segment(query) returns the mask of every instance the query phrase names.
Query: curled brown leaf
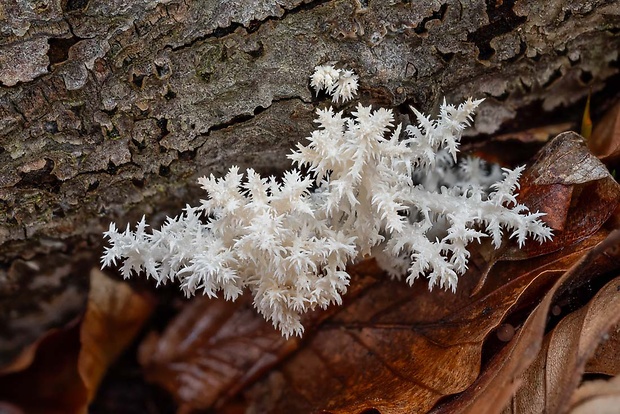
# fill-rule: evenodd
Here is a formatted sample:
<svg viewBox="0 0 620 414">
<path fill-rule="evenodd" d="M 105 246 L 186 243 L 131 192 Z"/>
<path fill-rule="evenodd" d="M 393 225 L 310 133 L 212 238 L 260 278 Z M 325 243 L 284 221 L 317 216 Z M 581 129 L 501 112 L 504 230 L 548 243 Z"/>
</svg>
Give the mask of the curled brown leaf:
<svg viewBox="0 0 620 414">
<path fill-rule="evenodd" d="M 488 244 L 479 250 L 489 263 L 489 268 L 499 261 L 508 260 L 522 260 L 551 253 L 568 247 L 595 234 L 617 211 L 620 206 L 620 186 L 609 173 L 606 167 L 594 156 L 590 153 L 583 138 L 573 132 L 567 132 L 557 136 L 540 151 L 534 164 L 524 172 L 521 181 L 520 201 L 529 207 L 530 211 L 539 211 L 547 214 L 542 218 L 554 231 L 553 239 L 541 245 L 530 242 L 521 247 L 511 242 L 496 251 Z"/>
<path fill-rule="evenodd" d="M 29 414 L 81 414 L 87 412 L 88 405 L 95 394 L 98 384 L 112 362 L 133 338 L 152 310 L 153 304 L 150 300 L 132 291 L 126 283 L 111 280 L 97 270 L 93 270 L 91 277 L 91 287 L 85 316 L 68 327 L 51 332 L 41 339 L 34 351 L 31 363 L 17 372 L 8 373 L 0 377 L 0 401 Z"/>
<path fill-rule="evenodd" d="M 554 259 L 525 266 L 513 266 L 511 278 L 505 278 L 506 267 L 497 266 L 490 277 L 504 282 L 472 295 L 472 291 L 480 274 L 472 269 L 461 281 L 457 293 L 431 292 L 421 283 L 409 288 L 396 281 L 383 281 L 367 291 L 333 317 L 325 322 L 309 341 L 278 370 L 271 373 L 270 377 L 255 387 L 252 393 L 252 407 L 255 411 L 272 413 L 303 412 L 358 413 L 372 408 L 383 414 L 426 412 L 442 398 L 470 388 L 479 375 L 485 338 L 516 308 L 544 295 L 550 285 L 593 247 L 593 243 L 585 243 L 570 254 L 557 254 Z M 536 355 L 536 346 L 521 341 L 525 348 L 514 352 Z M 279 386 L 280 392 L 274 395 L 269 390 Z M 505 383 L 510 384 L 512 377 L 508 374 Z M 490 382 L 504 381 L 496 376 Z M 546 318 L 543 314 L 540 318 L 544 326 Z M 444 412 L 453 412 L 453 406 Z M 523 335 L 520 329 L 515 335 Z"/>
<path fill-rule="evenodd" d="M 465 413 L 478 414 L 502 412 L 503 407 L 507 407 L 515 391 L 524 384 L 523 375 L 536 360 L 541 348 L 551 306 L 556 298 L 562 294 L 586 283 L 594 278 L 605 274 L 611 270 L 618 271 L 620 256 L 617 247 L 620 242 L 620 231 L 616 230 L 607 236 L 584 254 L 557 281 L 548 291 L 540 303 L 529 315 L 512 340 L 495 355 L 491 359 L 477 380 L 463 393 L 453 400 L 436 408 L 432 413 Z M 540 366 L 542 360 L 536 363 Z"/>
<path fill-rule="evenodd" d="M 608 380 L 602 380 L 588 381 L 579 387 L 572 396 L 570 402 L 570 414 L 616 414 L 620 405 L 620 377 L 616 376 Z"/>
<path fill-rule="evenodd" d="M 299 348 L 301 340 L 297 337 L 286 339 L 252 308 L 250 296 L 246 295 L 235 303 L 219 299 L 198 298 L 191 301 L 169 325 L 162 334 L 151 332 L 140 346 L 139 359 L 148 380 L 156 383 L 167 390 L 175 397 L 181 412 L 219 407 L 266 371 Z M 380 272 L 374 262 L 366 261 L 349 269 L 354 278 L 344 301 L 350 301 L 370 286 L 377 282 L 375 275 Z M 305 335 L 310 335 L 313 329 L 322 321 L 338 311 L 338 307 L 331 307 L 324 311 L 315 311 L 304 315 L 303 323 L 306 328 Z"/>
<path fill-rule="evenodd" d="M 620 276 L 607 283 L 585 307 L 568 315 L 546 337 L 542 348 L 537 358 L 523 376 L 524 384 L 515 395 L 512 405 L 512 411 L 522 413 L 531 413 L 546 412 L 555 413 L 566 412 L 568 401 L 580 382 L 588 359 L 594 354 L 595 349 L 609 331 L 620 319 L 620 296 L 617 292 L 620 288 Z"/>
<path fill-rule="evenodd" d="M 118 357 L 123 350 L 129 345 L 153 311 L 155 303 L 152 298 L 135 292 L 127 283 L 112 280 L 97 269 L 93 269 L 90 276 L 91 280 L 87 309 L 80 328 L 80 340 L 81 346 L 78 359 L 78 370 L 80 377 L 88 391 L 88 401 L 92 401 L 100 382 L 108 368 Z"/>
<path fill-rule="evenodd" d="M 588 373 L 600 374 L 612 376 L 620 375 L 620 358 L 618 357 L 620 354 L 620 323 L 607 334 L 597 348 L 593 356 L 587 363 L 585 372 Z"/>
<path fill-rule="evenodd" d="M 607 163 L 616 162 L 620 157 L 620 103 L 617 103 L 612 109 L 608 111 L 601 121 L 597 122 L 593 131 L 592 135 L 588 141 L 588 145 L 593 154 L 601 158 Z"/>
</svg>

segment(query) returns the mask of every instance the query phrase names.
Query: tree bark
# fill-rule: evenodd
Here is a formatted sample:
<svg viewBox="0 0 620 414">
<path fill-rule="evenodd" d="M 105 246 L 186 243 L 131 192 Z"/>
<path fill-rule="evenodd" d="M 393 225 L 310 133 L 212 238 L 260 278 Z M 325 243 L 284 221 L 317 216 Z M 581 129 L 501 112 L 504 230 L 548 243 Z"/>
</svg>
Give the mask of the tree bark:
<svg viewBox="0 0 620 414">
<path fill-rule="evenodd" d="M 336 61 L 355 71 L 361 78 L 360 102 L 392 107 L 408 104 L 429 112 L 444 98 L 455 103 L 469 96 L 486 99 L 477 116 L 473 133 L 490 134 L 519 126 L 542 124 L 550 114 L 570 110 L 589 93 L 617 87 L 620 43 L 620 3 L 613 1 L 426 0 L 421 2 L 401 1 L 199 0 L 189 1 L 167 0 L 10 0 L 0 3 L 0 327 L 0 364 L 10 359 L 22 347 L 51 327 L 63 324 L 83 308 L 88 268 L 96 262 L 103 242 L 101 234 L 112 220 L 122 226 L 146 214 L 152 223 L 174 214 L 186 203 L 195 204 L 204 195 L 194 181 L 203 174 L 221 174 L 234 164 L 274 173 L 289 166 L 285 156 L 291 147 L 311 132 L 315 107 L 329 104 L 326 96 L 313 96 L 307 79 L 316 65 Z"/>
</svg>

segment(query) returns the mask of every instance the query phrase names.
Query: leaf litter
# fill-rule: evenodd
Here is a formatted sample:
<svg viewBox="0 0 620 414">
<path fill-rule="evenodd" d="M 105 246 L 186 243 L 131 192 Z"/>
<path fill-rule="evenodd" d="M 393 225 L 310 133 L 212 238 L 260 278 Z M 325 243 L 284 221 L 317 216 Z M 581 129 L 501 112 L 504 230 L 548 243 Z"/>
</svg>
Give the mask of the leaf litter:
<svg viewBox="0 0 620 414">
<path fill-rule="evenodd" d="M 616 182 L 576 134 L 566 133 L 555 139 L 540 152 L 534 165 L 524 173 L 520 199 L 532 209 L 546 211 L 548 224 L 555 229 L 555 239 L 541 248 L 533 243 L 520 250 L 510 244 L 495 254 L 483 244 L 473 251 L 469 272 L 461 278 L 456 294 L 440 291 L 429 292 L 422 282 L 409 289 L 402 281 L 389 281 L 371 259 L 352 266 L 353 281 L 343 307 L 307 314 L 305 339 L 285 339 L 253 312 L 250 300 L 236 303 L 198 299 L 189 302 L 161 333 L 153 330 L 142 339 L 138 357 L 146 378 L 173 394 L 181 414 L 211 409 L 221 412 L 251 412 L 411 413 L 415 412 L 460 413 L 531 412 L 541 408 L 549 412 L 587 412 L 588 407 L 611 407 L 619 398 L 617 355 L 620 349 L 617 290 L 620 260 L 618 231 L 620 191 Z M 11 366 L 0 371 L 0 407 L 7 412 L 85 412 L 108 368 L 144 325 L 154 309 L 153 299 L 100 276 L 93 276 L 88 310 L 81 321 L 44 337 Z M 587 373 L 607 376 L 612 379 L 580 382 Z M 32 394 L 49 395 L 39 402 L 28 398 Z M 59 384 L 66 393 L 49 387 L 50 383 Z"/>
<path fill-rule="evenodd" d="M 525 251 L 509 246 L 491 260 L 495 265 L 485 273 L 485 247 L 481 245 L 477 262 L 461 280 L 456 294 L 438 291 L 428 292 L 422 283 L 409 288 L 398 281 L 387 281 L 371 261 L 357 264 L 358 272 L 376 274 L 370 288 L 361 289 L 346 306 L 311 327 L 304 340 L 285 343 L 272 335 L 271 328 L 254 317 L 248 305 L 240 306 L 213 303 L 189 306 L 171 325 L 171 332 L 182 326 L 182 331 L 149 337 L 143 345 L 147 375 L 173 393 L 183 412 L 225 406 L 226 401 L 239 391 L 245 390 L 244 401 L 251 412 L 309 412 L 356 413 L 371 409 L 384 413 L 427 412 L 440 402 L 436 410 L 450 413 L 477 383 L 489 379 L 495 384 L 502 382 L 505 395 L 495 396 L 489 412 L 498 412 L 510 399 L 521 376 L 540 348 L 554 291 L 568 283 L 577 286 L 574 280 L 605 273 L 608 268 L 583 270 L 582 261 L 594 261 L 594 253 L 610 232 L 603 227 L 617 208 L 620 191 L 604 166 L 588 152 L 585 143 L 575 134 L 567 133 L 557 138 L 542 151 L 523 184 L 522 197 L 533 208 L 547 208 L 558 237 L 541 251 L 537 246 Z M 495 354 L 508 359 L 483 361 L 483 348 L 488 338 L 510 315 L 525 315 L 516 320 L 514 338 Z M 190 334 L 195 347 L 180 344 Z M 448 397 L 460 393 L 452 402 L 440 403 Z M 521 364 L 512 367 L 511 360 L 520 360 Z M 258 378 L 262 378 L 252 388 L 247 386 Z M 221 321 L 213 325 L 209 319 Z M 239 332 L 234 340 L 231 332 Z"/>
</svg>

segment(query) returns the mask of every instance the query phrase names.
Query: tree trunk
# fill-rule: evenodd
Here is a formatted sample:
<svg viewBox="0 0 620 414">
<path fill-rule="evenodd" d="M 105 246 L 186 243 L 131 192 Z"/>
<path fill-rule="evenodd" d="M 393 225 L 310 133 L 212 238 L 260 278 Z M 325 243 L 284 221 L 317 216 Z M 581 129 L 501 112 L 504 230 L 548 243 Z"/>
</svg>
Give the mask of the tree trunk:
<svg viewBox="0 0 620 414">
<path fill-rule="evenodd" d="M 475 121 L 474 132 L 486 134 L 544 124 L 551 114 L 575 110 L 589 91 L 608 91 L 618 84 L 620 5 L 617 1 L 426 0 L 420 2 L 400 1 L 200 0 L 188 1 L 166 0 L 4 0 L 0 7 L 0 327 L 0 364 L 52 326 L 62 325 L 83 308 L 88 268 L 97 262 L 103 241 L 101 235 L 112 220 L 122 226 L 146 213 L 151 223 L 176 214 L 185 203 L 197 203 L 202 194 L 195 179 L 208 173 L 221 174 L 232 164 L 275 172 L 289 165 L 285 156 L 293 145 L 311 133 L 315 107 L 330 104 L 325 96 L 314 97 L 307 80 L 316 65 L 336 60 L 361 76 L 360 101 L 394 108 L 406 104 L 431 112 L 443 98 L 456 103 L 469 96 L 486 99 Z"/>
</svg>

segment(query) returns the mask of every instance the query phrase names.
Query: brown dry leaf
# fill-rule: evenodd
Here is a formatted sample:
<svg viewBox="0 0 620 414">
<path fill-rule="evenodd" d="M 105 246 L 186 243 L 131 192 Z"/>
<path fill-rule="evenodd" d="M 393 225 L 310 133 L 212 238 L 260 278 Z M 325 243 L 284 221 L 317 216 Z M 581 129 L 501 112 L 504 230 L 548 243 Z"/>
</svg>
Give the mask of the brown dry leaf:
<svg viewBox="0 0 620 414">
<path fill-rule="evenodd" d="M 287 340 L 253 309 L 249 294 L 233 303 L 220 299 L 196 298 L 169 324 L 163 334 L 152 332 L 140 346 L 139 359 L 148 380 L 156 383 L 170 392 L 179 403 L 179 412 L 186 412 L 220 406 L 263 373 L 299 347 L 300 339 L 296 337 Z M 344 300 L 349 301 L 377 281 L 372 275 L 378 272 L 375 262 L 364 262 L 350 269 L 355 278 Z M 326 311 L 314 312 L 304 315 L 303 323 L 306 329 L 305 335 L 309 335 L 314 326 L 337 311 L 338 307 L 331 307 Z"/>
<path fill-rule="evenodd" d="M 31 344 L 26 347 L 7 365 L 0 368 L 0 377 L 5 375 L 22 371 L 28 368 L 33 362 L 40 344 L 47 338 L 58 333 L 60 329 L 55 328 L 48 331 Z M 68 326 L 73 326 L 76 321 L 72 321 Z M 1 409 L 0 413 L 2 413 Z"/>
<path fill-rule="evenodd" d="M 573 132 L 567 132 L 559 135 L 538 153 L 536 163 L 524 173 L 521 183 L 522 187 L 520 198 L 532 211 L 540 211 L 546 213 L 554 229 L 554 238 L 540 249 L 534 243 L 526 244 L 521 254 L 542 254 L 562 248 L 595 233 L 608 219 L 620 203 L 620 187 L 603 164 L 589 152 L 582 137 Z"/>
<path fill-rule="evenodd" d="M 435 371 L 434 385 L 422 385 L 414 391 L 422 391 L 421 401 L 428 396 L 423 392 L 430 386 L 438 387 L 432 398 L 461 390 L 477 376 L 482 342 L 487 333 L 495 328 L 506 312 L 525 293 L 537 297 L 541 295 L 540 291 L 582 254 L 581 248 L 572 253 L 567 251 L 544 262 L 531 261 L 532 266 L 521 265 L 519 270 L 523 273 L 496 291 L 470 298 L 471 287 L 476 281 L 474 273 L 460 286 L 458 298 L 447 292 L 429 292 L 424 284 L 418 284 L 413 290 L 401 282 L 388 282 L 373 260 L 356 266 L 349 270 L 358 275 L 345 299 L 351 304 L 342 310 L 333 306 L 330 310 L 338 313 L 302 351 L 303 356 L 312 347 L 332 348 L 344 375 L 354 383 L 365 377 L 364 369 L 380 370 L 383 364 L 401 364 L 402 354 L 410 354 L 413 347 L 429 354 L 390 378 L 401 387 L 410 383 L 400 376 L 409 376 L 413 382 L 423 381 L 425 366 Z M 191 302 L 161 336 L 153 333 L 143 343 L 140 350 L 140 359 L 148 378 L 170 391 L 180 404 L 180 413 L 214 406 L 218 407 L 263 372 L 300 346 L 299 338 L 286 341 L 246 303 L 232 303 L 221 300 L 199 300 Z M 308 367 L 295 371 L 304 383 L 299 387 L 317 391 L 312 400 L 327 405 L 325 398 L 345 389 L 350 392 L 356 388 L 339 387 L 312 374 Z M 372 345 L 376 350 L 372 355 L 386 354 L 385 361 L 376 359 L 352 339 L 354 335 L 385 342 Z M 453 364 L 445 365 L 428 363 L 452 358 L 462 346 L 461 356 L 454 359 Z M 385 391 L 380 381 L 372 392 L 382 395 Z M 450 385 L 446 379 L 456 373 L 462 377 Z M 391 399 L 397 404 L 413 404 L 401 397 Z M 296 406 L 292 411 L 284 408 L 281 412 L 305 412 L 304 407 Z M 317 314 L 320 321 L 330 315 L 330 311 Z M 306 322 L 305 326 L 312 326 L 319 322 Z M 504 272 L 505 268 L 498 267 L 498 272 Z M 459 332 L 462 327 L 469 333 Z M 259 412 L 272 412 L 267 408 Z M 313 332 L 306 332 L 307 339 Z M 362 396 L 368 390 L 360 390 Z M 544 269 L 549 270 L 538 277 Z"/>
<path fill-rule="evenodd" d="M 494 268 L 489 286 L 474 294 L 473 289 L 479 278 L 475 269 L 462 278 L 456 295 L 442 291 L 429 293 L 424 283 L 418 283 L 412 289 L 400 282 L 377 282 L 321 326 L 317 333 L 306 332 L 303 347 L 265 381 L 253 388 L 260 395 L 253 402 L 256 412 L 307 412 L 323 408 L 332 412 L 353 413 L 372 407 L 386 413 L 427 411 L 439 398 L 465 390 L 479 375 L 483 341 L 509 313 L 536 303 L 561 275 L 607 234 L 603 231 L 591 237 L 612 213 L 618 201 L 611 196 L 619 193 L 616 183 L 607 183 L 609 176 L 598 160 L 590 158 L 583 144 L 575 141 L 569 133 L 551 143 L 553 149 L 542 153 L 539 163 L 548 162 L 548 157 L 557 157 L 569 147 L 574 148 L 565 162 L 556 159 L 553 166 L 563 181 L 548 184 L 544 172 L 535 169 L 536 190 L 530 191 L 542 206 L 556 199 L 552 185 L 570 186 L 571 193 L 564 197 L 565 211 L 558 222 L 567 234 L 574 232 L 579 236 L 565 238 L 553 245 L 554 254 L 518 263 L 508 263 Z M 154 334 L 144 343 L 140 355 L 148 376 L 170 391 L 180 403 L 182 413 L 219 405 L 258 375 L 300 346 L 297 340 L 285 342 L 246 305 L 196 301 L 161 336 Z M 584 219 L 587 197 L 581 195 L 583 188 L 603 181 L 600 197 L 611 199 L 589 222 Z M 535 250 L 523 257 L 538 256 L 539 244 L 529 243 Z M 542 317 L 540 332 L 544 329 L 545 313 Z M 542 334 L 534 340 L 539 348 Z"/>
<path fill-rule="evenodd" d="M 571 254 L 557 253 L 546 267 L 542 264 L 486 293 L 482 292 L 471 298 L 470 294 L 477 281 L 473 271 L 462 278 L 456 295 L 446 292 L 431 292 L 421 283 L 409 288 L 400 282 L 383 282 L 368 290 L 349 306 L 323 324 L 310 341 L 280 368 L 253 389 L 250 397 L 255 411 L 275 413 L 302 412 L 358 413 L 371 408 L 383 414 L 427 412 L 440 398 L 463 391 L 475 381 L 479 374 L 483 341 L 514 308 L 518 307 L 524 297 L 529 304 L 533 297 L 540 298 L 552 283 L 591 247 L 588 242 Z M 537 323 L 538 344 L 521 340 L 522 347 L 516 350 L 515 358 L 534 358 L 541 341 L 547 312 L 539 312 Z M 488 389 L 499 391 L 507 389 L 492 384 L 511 384 L 515 370 L 511 369 L 500 375 L 487 374 Z M 508 360 L 501 360 L 493 369 L 500 371 Z M 491 276 L 502 278 L 499 265 Z M 441 412 L 454 412 L 456 408 L 452 406 Z M 502 398 L 503 404 L 511 397 L 509 393 Z M 516 336 L 523 336 L 523 330 L 519 330 Z M 527 368 L 526 363 L 516 374 Z M 527 269 L 528 261 L 520 265 Z M 484 411 L 470 410 L 475 413 Z"/>
<path fill-rule="evenodd" d="M 529 259 L 564 249 L 589 237 L 598 231 L 614 214 L 620 206 L 620 186 L 611 176 L 605 166 L 589 152 L 582 137 L 572 131 L 558 135 L 537 154 L 537 161 L 525 171 L 521 179 L 520 201 L 529 207 L 531 211 L 539 211 L 547 214 L 542 218 L 554 231 L 553 239 L 541 245 L 532 241 L 520 247 L 514 242 L 508 243 L 498 250 L 494 249 L 489 242 L 480 247 L 480 253 L 486 260 L 488 272 L 497 262 Z M 475 292 L 488 282 L 486 277 L 482 277 L 480 283 Z"/>
<path fill-rule="evenodd" d="M 487 161 L 508 167 L 522 164 L 524 159 L 528 159 L 544 144 L 562 132 L 570 130 L 575 126 L 573 122 L 555 124 L 494 136 L 479 142 L 465 142 L 461 147 L 461 151 L 470 153 Z"/>
<path fill-rule="evenodd" d="M 88 404 L 94 395 L 99 382 L 110 364 L 133 338 L 151 312 L 153 305 L 149 301 L 132 291 L 126 283 L 112 281 L 96 270 L 91 273 L 91 286 L 86 313 L 80 324 L 76 323 L 65 329 L 48 333 L 40 342 L 34 353 L 32 361 L 27 368 L 0 377 L 0 401 L 30 414 L 77 414 L 86 413 Z"/>
<path fill-rule="evenodd" d="M 109 367 L 125 348 L 129 345 L 153 311 L 155 303 L 151 298 L 133 291 L 127 283 L 116 281 L 106 276 L 99 269 L 92 269 L 90 277 L 90 288 L 87 309 L 80 330 L 80 337 L 81 347 L 78 362 L 78 370 L 81 378 L 88 392 L 88 401 L 92 401 L 101 380 Z"/>
<path fill-rule="evenodd" d="M 604 116 L 602 120 L 596 123 L 593 133 L 588 141 L 588 145 L 593 154 L 601 158 L 606 162 L 616 162 L 620 157 L 620 103 L 618 103 Z"/>
<path fill-rule="evenodd" d="M 620 375 L 620 324 L 610 330 L 609 334 L 605 336 L 597 348 L 593 356 L 586 365 L 585 373 L 589 373 L 602 374 L 612 376 Z"/>
<path fill-rule="evenodd" d="M 140 346 L 138 358 L 148 380 L 157 384 L 170 392 L 179 403 L 179 412 L 189 412 L 193 409 L 204 409 L 210 407 L 220 398 L 225 398 L 227 393 L 255 369 L 260 369 L 263 364 L 269 365 L 280 358 L 280 353 L 285 354 L 297 346 L 295 338 L 287 341 L 251 308 L 251 299 L 246 295 L 235 302 L 231 302 L 221 299 L 197 298 L 191 301 L 167 327 L 163 334 L 151 332 Z"/>
<path fill-rule="evenodd" d="M 79 349 L 79 325 L 75 325 L 64 330 L 59 330 L 48 335 L 40 343 L 31 365 L 24 370 L 0 377 L 0 401 L 11 404 L 29 414 L 71 414 L 86 413 L 87 403 L 87 391 L 82 382 L 77 371 L 77 364 Z"/>
<path fill-rule="evenodd" d="M 541 150 L 534 164 L 524 172 L 521 181 L 520 201 L 529 207 L 531 211 L 540 211 L 547 214 L 543 219 L 554 229 L 554 239 L 541 245 L 534 243 L 526 243 L 521 249 L 513 243 L 500 250 L 488 250 L 485 255 L 491 264 L 501 260 L 518 260 L 543 255 L 563 248 L 586 238 L 597 232 L 620 205 L 620 186 L 611 176 L 605 165 L 589 152 L 583 138 L 574 132 L 567 132 L 559 135 Z"/>
<path fill-rule="evenodd" d="M 584 371 L 587 360 L 593 355 L 596 348 L 610 329 L 620 321 L 620 276 L 605 285 L 585 307 L 568 315 L 545 337 L 542 349 L 534 362 L 523 375 L 524 384 L 514 397 L 509 412 L 528 413 L 548 412 L 552 413 L 565 412 L 570 397 L 578 386 Z"/>
<path fill-rule="evenodd" d="M 523 143 L 538 142 L 546 142 L 557 135 L 565 131 L 570 130 L 573 124 L 569 122 L 563 123 L 547 125 L 540 127 L 533 128 L 522 131 L 514 132 L 493 137 L 492 141 L 506 142 L 504 141 L 515 140 Z"/>
<path fill-rule="evenodd" d="M 587 381 L 577 389 L 571 398 L 570 403 L 570 408 L 569 412 L 572 414 L 617 414 L 620 406 L 620 377 L 616 376 L 608 380 L 603 380 Z"/>
<path fill-rule="evenodd" d="M 611 270 L 617 271 L 619 267 L 620 253 L 617 248 L 620 238 L 620 231 L 616 230 L 581 257 L 552 287 L 518 330 L 513 339 L 491 359 L 477 380 L 464 392 L 452 401 L 443 404 L 433 410 L 433 414 L 448 413 L 469 413 L 474 414 L 497 413 L 507 406 L 513 394 L 522 384 L 522 376 L 535 359 L 540 351 L 551 305 L 556 298 L 565 292 L 570 291 Z M 599 235 L 594 236 L 600 240 Z"/>
</svg>

